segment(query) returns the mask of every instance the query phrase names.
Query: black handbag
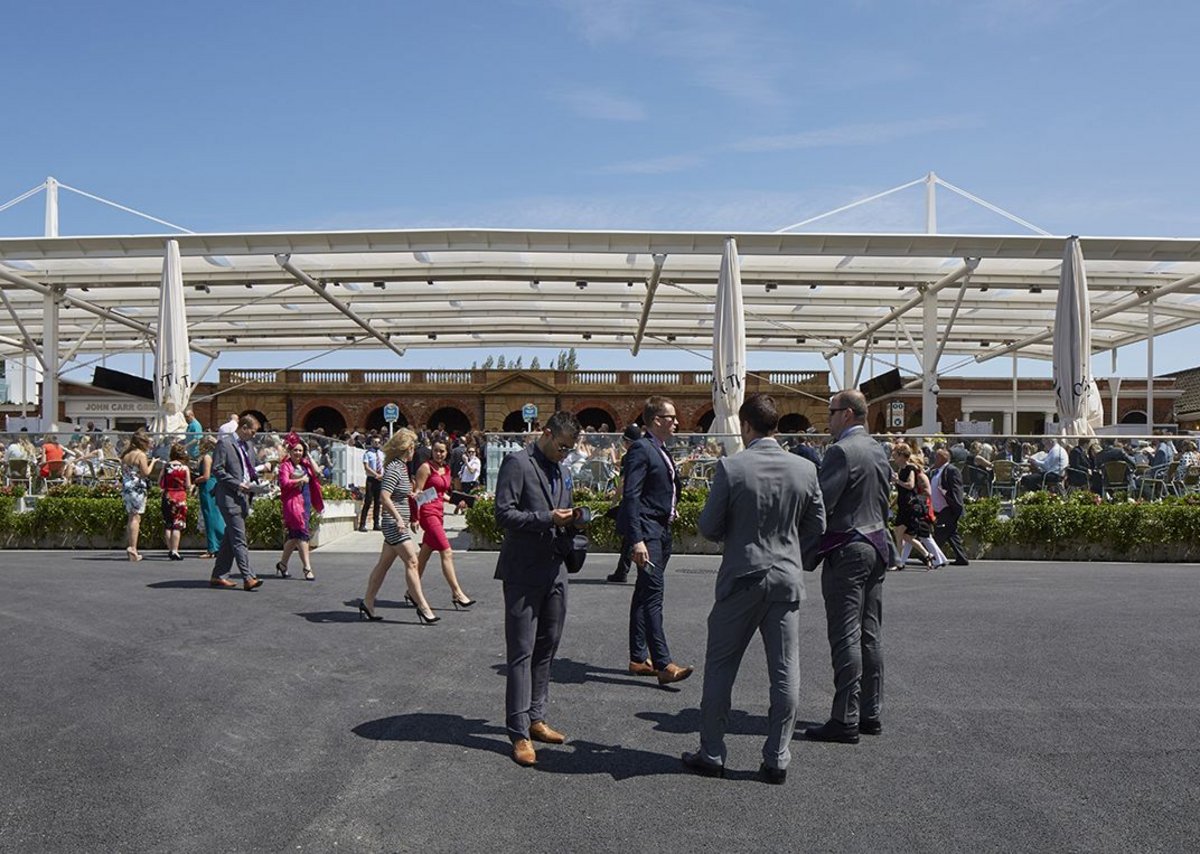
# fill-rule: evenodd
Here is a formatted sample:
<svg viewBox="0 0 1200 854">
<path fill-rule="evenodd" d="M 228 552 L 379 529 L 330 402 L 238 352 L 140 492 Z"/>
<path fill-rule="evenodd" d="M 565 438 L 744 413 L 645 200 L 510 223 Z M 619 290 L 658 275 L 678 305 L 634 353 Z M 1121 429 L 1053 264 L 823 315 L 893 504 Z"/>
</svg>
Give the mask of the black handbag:
<svg viewBox="0 0 1200 854">
<path fill-rule="evenodd" d="M 558 537 L 560 551 L 569 574 L 574 574 L 581 571 L 586 560 L 589 543 L 587 535 L 573 526 L 567 528 L 564 533 Z"/>
</svg>

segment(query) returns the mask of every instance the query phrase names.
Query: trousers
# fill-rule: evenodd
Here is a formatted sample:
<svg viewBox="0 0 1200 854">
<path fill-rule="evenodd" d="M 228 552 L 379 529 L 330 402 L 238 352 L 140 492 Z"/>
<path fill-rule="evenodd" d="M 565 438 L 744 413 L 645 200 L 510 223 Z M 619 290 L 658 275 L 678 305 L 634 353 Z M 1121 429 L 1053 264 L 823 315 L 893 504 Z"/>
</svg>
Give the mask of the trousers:
<svg viewBox="0 0 1200 854">
<path fill-rule="evenodd" d="M 528 739 L 530 723 L 545 720 L 545 710 L 548 699 L 551 666 L 561 638 L 566 615 L 568 586 L 565 569 L 561 569 L 555 581 L 546 586 L 531 586 L 504 582 L 506 658 L 507 662 L 505 716 L 507 732 L 511 740 Z"/>
<path fill-rule="evenodd" d="M 886 565 L 870 542 L 853 541 L 827 555 L 821 578 L 821 586 L 827 618 L 827 633 L 831 652 L 835 692 L 832 705 L 831 718 L 846 725 L 857 725 L 861 717 L 877 719 L 881 712 L 883 687 L 882 610 L 882 586 L 886 573 Z"/>
<path fill-rule="evenodd" d="M 645 542 L 653 568 L 647 566 L 638 569 L 630 609 L 630 662 L 642 662 L 650 658 L 656 670 L 664 670 L 672 661 L 663 626 L 663 608 L 665 589 L 665 570 L 672 553 L 672 540 L 670 532 L 666 530 L 658 537 L 647 537 Z"/>
</svg>

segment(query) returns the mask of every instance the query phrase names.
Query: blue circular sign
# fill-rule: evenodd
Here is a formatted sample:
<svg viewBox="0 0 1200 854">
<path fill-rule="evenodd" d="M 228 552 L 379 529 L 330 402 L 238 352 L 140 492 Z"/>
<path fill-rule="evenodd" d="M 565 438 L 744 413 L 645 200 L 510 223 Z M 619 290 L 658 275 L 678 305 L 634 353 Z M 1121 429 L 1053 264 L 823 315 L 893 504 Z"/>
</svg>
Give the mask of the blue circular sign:
<svg viewBox="0 0 1200 854">
<path fill-rule="evenodd" d="M 527 403 L 522 408 L 522 419 L 528 422 L 531 422 L 537 419 L 538 414 L 538 410 L 537 406 L 531 403 Z"/>
<path fill-rule="evenodd" d="M 399 416 L 400 414 L 398 405 L 394 403 L 390 403 L 384 406 L 383 411 L 384 420 L 388 422 L 394 422 L 399 420 Z"/>
</svg>

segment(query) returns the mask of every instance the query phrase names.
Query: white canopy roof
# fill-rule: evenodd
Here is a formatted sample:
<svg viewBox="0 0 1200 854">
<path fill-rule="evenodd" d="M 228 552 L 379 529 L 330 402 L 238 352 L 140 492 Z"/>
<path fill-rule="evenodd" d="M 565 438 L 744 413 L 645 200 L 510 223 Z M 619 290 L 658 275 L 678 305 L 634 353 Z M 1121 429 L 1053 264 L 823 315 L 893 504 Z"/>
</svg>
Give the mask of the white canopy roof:
<svg viewBox="0 0 1200 854">
<path fill-rule="evenodd" d="M 459 346 L 689 347 L 706 353 L 711 349 L 713 308 L 724 240 L 735 236 L 741 260 L 748 349 L 836 352 L 845 342 L 907 349 L 921 338 L 921 293 L 938 289 L 938 327 L 947 355 L 991 357 L 1021 345 L 1023 355 L 1048 359 L 1064 237 L 951 235 L 481 230 L 428 230 L 0 238 L 0 284 L 13 311 L 0 311 L 0 353 L 11 356 L 27 348 L 14 312 L 34 340 L 43 338 L 45 288 L 61 293 L 58 336 L 60 354 L 133 347 L 154 333 L 166 240 L 179 242 L 192 347 L 204 350 L 328 349 L 333 346 L 409 348 Z M 1091 294 L 1093 350 L 1106 350 L 1200 322 L 1200 307 L 1193 289 L 1200 280 L 1200 240 L 1087 237 L 1081 239 Z M 656 281 L 643 336 L 638 328 L 651 281 Z M 1153 328 L 1146 314 L 1153 300 Z"/>
</svg>

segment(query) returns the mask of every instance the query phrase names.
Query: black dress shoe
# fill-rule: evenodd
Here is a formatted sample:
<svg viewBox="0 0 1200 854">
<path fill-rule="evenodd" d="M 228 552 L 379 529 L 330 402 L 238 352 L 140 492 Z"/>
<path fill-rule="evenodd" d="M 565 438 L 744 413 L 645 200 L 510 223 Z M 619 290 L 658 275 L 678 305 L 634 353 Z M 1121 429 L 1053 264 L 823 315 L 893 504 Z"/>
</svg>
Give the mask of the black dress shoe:
<svg viewBox="0 0 1200 854">
<path fill-rule="evenodd" d="M 773 768 L 763 763 L 760 767 L 760 775 L 764 782 L 774 785 L 780 785 L 785 783 L 787 774 L 786 769 Z"/>
<path fill-rule="evenodd" d="M 725 769 L 723 765 L 710 762 L 702 757 L 699 752 L 692 753 L 684 752 L 681 756 L 682 764 L 689 770 L 702 776 L 723 778 L 725 774 Z"/>
<path fill-rule="evenodd" d="M 627 581 L 627 573 L 616 571 L 613 572 L 605 578 L 609 582 L 623 583 Z"/>
<path fill-rule="evenodd" d="M 871 735 L 880 735 L 882 731 L 882 725 L 880 719 L 876 718 L 860 718 L 858 729 L 860 734 Z"/>
<path fill-rule="evenodd" d="M 824 724 L 816 727 L 809 727 L 804 730 L 804 737 L 809 740 L 850 744 L 856 744 L 860 741 L 858 725 L 847 725 L 831 719 Z"/>
<path fill-rule="evenodd" d="M 969 561 L 965 560 L 956 560 L 950 565 L 957 566 L 970 566 Z"/>
</svg>

